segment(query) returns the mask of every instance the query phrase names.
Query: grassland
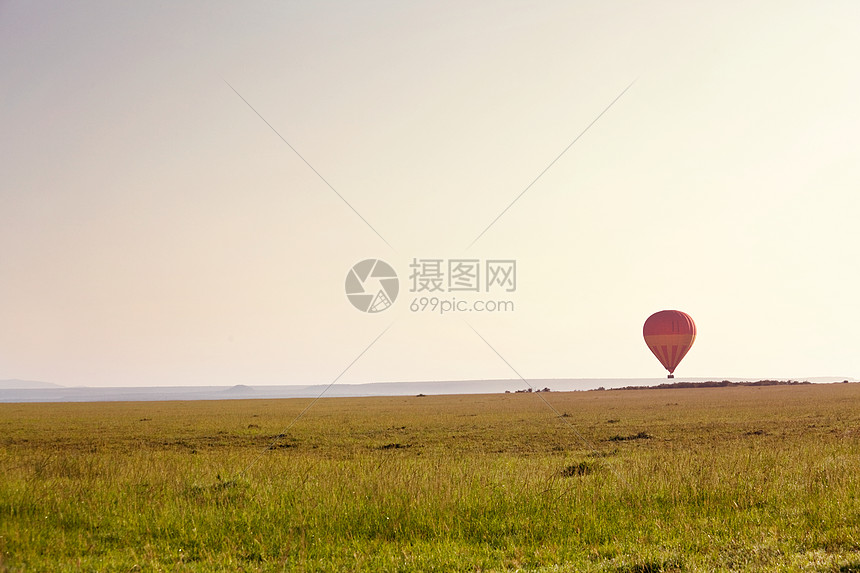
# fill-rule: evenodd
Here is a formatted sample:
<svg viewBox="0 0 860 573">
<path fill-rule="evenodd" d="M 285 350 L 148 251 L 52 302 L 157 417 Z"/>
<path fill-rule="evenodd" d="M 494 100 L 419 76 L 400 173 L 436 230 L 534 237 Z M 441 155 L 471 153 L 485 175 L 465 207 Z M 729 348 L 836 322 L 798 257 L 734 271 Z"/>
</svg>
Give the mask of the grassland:
<svg viewBox="0 0 860 573">
<path fill-rule="evenodd" d="M 279 436 L 309 400 L 71 404 L 0 404 L 0 571 L 615 571 L 860 571 L 860 383 L 785 387 L 727 388 L 319 400 L 284 436 Z"/>
</svg>

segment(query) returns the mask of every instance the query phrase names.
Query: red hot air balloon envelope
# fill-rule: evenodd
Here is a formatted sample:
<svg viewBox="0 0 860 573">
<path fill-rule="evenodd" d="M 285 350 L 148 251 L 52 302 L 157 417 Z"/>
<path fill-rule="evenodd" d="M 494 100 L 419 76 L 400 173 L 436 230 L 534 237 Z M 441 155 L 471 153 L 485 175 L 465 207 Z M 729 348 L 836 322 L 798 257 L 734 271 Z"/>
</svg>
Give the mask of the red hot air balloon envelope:
<svg viewBox="0 0 860 573">
<path fill-rule="evenodd" d="M 643 336 L 648 347 L 661 363 L 669 372 L 668 378 L 674 378 L 674 371 L 691 347 L 696 337 L 696 325 L 690 316 L 683 312 L 675 310 L 664 310 L 651 315 L 646 321 L 643 327 Z"/>
</svg>

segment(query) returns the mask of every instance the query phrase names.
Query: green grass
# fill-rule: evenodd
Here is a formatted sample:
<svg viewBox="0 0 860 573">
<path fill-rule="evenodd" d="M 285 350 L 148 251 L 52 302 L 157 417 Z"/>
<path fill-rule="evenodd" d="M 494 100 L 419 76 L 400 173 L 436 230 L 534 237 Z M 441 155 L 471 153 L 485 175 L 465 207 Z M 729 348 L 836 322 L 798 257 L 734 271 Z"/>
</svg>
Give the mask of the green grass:
<svg viewBox="0 0 860 573">
<path fill-rule="evenodd" d="M 550 393 L 542 396 L 564 415 L 558 417 L 535 394 L 319 400 L 283 438 L 276 437 L 307 404 L 308 400 L 73 404 L 0 404 L 0 571 L 613 571 L 860 571 L 860 383 L 812 386 Z"/>
</svg>

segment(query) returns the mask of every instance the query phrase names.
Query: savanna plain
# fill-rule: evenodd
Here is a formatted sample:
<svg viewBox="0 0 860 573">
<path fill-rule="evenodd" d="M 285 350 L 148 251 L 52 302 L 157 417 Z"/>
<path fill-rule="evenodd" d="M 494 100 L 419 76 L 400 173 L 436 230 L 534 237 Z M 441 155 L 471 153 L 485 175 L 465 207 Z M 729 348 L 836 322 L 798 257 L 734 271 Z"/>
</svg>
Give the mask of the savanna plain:
<svg viewBox="0 0 860 573">
<path fill-rule="evenodd" d="M 296 421 L 310 399 L 116 403 L 0 404 L 0 571 L 601 571 L 624 572 L 685 571 L 860 571 L 860 384 L 846 384 L 374 398 L 319 399 Z"/>
</svg>

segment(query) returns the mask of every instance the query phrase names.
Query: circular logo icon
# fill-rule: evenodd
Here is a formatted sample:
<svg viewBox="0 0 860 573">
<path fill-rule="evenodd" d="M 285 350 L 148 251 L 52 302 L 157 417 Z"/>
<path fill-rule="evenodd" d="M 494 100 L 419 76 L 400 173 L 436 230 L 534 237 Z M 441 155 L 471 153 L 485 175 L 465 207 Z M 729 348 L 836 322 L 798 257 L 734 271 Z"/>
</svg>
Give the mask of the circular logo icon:
<svg viewBox="0 0 860 573">
<path fill-rule="evenodd" d="M 379 259 L 366 259 L 354 265 L 348 273 L 345 282 L 345 289 L 347 297 L 352 305 L 363 312 L 372 313 L 382 312 L 391 306 L 396 299 L 399 291 L 399 280 L 393 268 L 385 262 Z"/>
</svg>

